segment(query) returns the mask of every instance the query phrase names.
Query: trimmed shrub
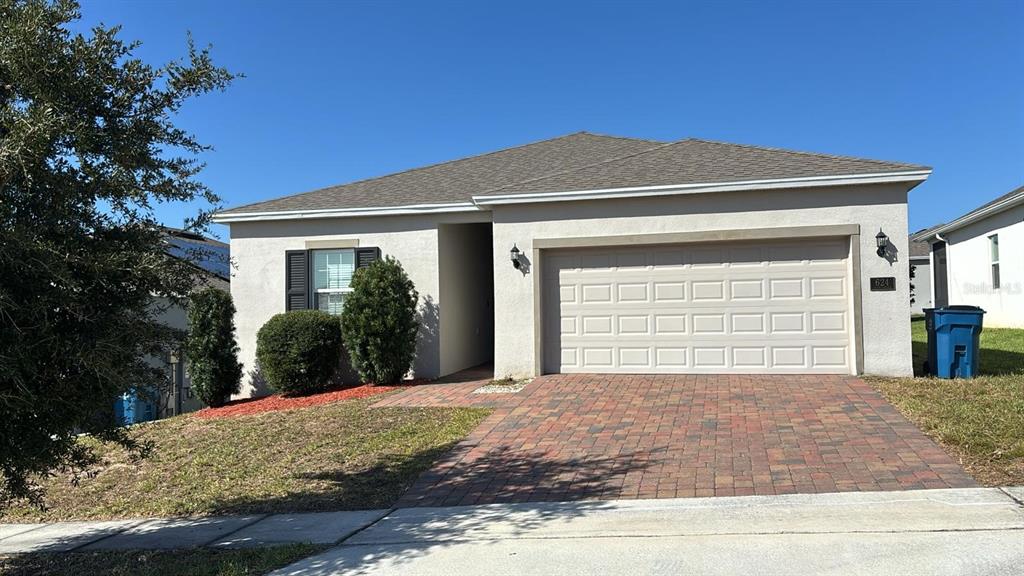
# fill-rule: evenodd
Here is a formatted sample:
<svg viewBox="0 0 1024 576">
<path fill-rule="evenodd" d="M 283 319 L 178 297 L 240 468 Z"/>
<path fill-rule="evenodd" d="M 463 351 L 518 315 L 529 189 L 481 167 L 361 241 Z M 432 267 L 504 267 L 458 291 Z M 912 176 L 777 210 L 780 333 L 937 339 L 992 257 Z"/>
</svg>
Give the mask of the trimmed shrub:
<svg viewBox="0 0 1024 576">
<path fill-rule="evenodd" d="M 236 311 L 229 293 L 212 286 L 193 293 L 190 297 L 187 313 L 188 330 L 184 346 L 187 370 L 193 391 L 203 403 L 215 407 L 223 405 L 232 395 L 239 392 L 242 374 L 242 365 L 238 360 L 239 349 L 235 337 L 234 315 Z"/>
<path fill-rule="evenodd" d="M 256 356 L 260 371 L 270 387 L 286 395 L 303 395 L 323 391 L 331 385 L 333 375 L 338 368 L 342 352 L 342 342 L 339 318 L 319 310 L 300 310 L 275 315 L 258 330 Z"/>
<path fill-rule="evenodd" d="M 415 354 L 417 333 L 419 328 L 416 312 L 418 293 L 399 262 L 391 257 L 386 257 L 356 271 L 351 284 L 352 292 L 347 295 L 342 315 L 342 333 L 352 364 L 364 382 L 385 385 L 398 383 L 410 370 Z"/>
</svg>

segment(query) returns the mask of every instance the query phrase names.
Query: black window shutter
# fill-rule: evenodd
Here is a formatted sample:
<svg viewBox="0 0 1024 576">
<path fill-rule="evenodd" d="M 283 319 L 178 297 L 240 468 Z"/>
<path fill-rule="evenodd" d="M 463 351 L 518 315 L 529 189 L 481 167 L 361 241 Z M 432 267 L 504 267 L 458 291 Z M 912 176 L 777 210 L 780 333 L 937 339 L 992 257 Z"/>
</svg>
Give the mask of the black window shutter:
<svg viewBox="0 0 1024 576">
<path fill-rule="evenodd" d="M 368 247 L 364 248 L 358 248 L 355 250 L 356 268 L 362 268 L 368 266 L 379 259 L 381 255 L 380 249 L 377 247 Z"/>
<path fill-rule="evenodd" d="M 286 311 L 309 309 L 309 255 L 307 250 L 286 251 Z"/>
</svg>

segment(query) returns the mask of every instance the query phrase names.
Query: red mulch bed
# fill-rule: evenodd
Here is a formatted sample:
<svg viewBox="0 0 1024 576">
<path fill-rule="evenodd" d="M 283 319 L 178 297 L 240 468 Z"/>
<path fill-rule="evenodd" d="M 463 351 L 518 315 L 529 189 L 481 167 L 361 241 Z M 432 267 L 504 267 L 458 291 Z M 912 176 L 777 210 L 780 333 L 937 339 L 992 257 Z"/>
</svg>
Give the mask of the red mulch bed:
<svg viewBox="0 0 1024 576">
<path fill-rule="evenodd" d="M 330 391 L 313 395 L 297 397 L 284 397 L 280 395 L 273 395 L 260 398 L 237 400 L 218 408 L 205 408 L 194 413 L 196 417 L 206 419 L 233 417 L 256 414 L 267 412 L 303 408 L 354 399 L 363 398 L 380 394 L 408 386 L 408 384 L 401 386 L 376 386 L 364 385 L 356 387 Z"/>
</svg>

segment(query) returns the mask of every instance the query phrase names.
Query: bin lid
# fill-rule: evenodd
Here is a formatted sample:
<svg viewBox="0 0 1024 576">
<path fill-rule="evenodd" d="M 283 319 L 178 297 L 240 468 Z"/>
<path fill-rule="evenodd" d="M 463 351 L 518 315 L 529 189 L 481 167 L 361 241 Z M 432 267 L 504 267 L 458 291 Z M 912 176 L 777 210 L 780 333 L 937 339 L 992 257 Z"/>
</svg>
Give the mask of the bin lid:
<svg viewBox="0 0 1024 576">
<path fill-rule="evenodd" d="M 985 311 L 981 308 L 977 306 L 969 305 L 949 305 L 942 308 L 937 309 L 940 311 L 961 311 L 980 312 L 984 313 Z"/>
</svg>

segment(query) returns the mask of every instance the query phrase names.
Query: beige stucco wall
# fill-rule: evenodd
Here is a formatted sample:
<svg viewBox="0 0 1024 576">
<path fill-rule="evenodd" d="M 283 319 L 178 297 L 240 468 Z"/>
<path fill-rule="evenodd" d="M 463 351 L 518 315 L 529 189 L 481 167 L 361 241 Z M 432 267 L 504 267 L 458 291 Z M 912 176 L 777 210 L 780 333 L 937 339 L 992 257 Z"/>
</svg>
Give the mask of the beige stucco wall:
<svg viewBox="0 0 1024 576">
<path fill-rule="evenodd" d="M 493 355 L 493 298 L 490 223 L 477 224 L 442 224 L 439 229 L 440 300 L 443 304 L 440 309 L 440 375 L 446 375 L 490 361 Z"/>
<path fill-rule="evenodd" d="M 378 246 L 384 255 L 393 256 L 400 261 L 419 292 L 423 322 L 414 369 L 414 376 L 432 378 L 440 374 L 440 341 L 438 335 L 441 305 L 439 275 L 438 226 L 443 223 L 455 223 L 487 220 L 489 213 L 457 213 L 422 216 L 384 216 L 368 218 L 319 219 L 234 223 L 230 225 L 231 255 L 237 265 L 231 283 L 231 291 L 237 311 L 236 321 L 240 356 L 246 373 L 240 397 L 265 394 L 266 390 L 255 387 L 251 377 L 255 359 L 256 335 L 260 327 L 272 316 L 285 311 L 284 281 L 285 277 L 284 261 L 285 251 L 307 249 L 307 242 L 318 242 L 317 248 L 323 248 L 325 241 L 357 242 L 362 247 Z"/>
<path fill-rule="evenodd" d="M 1019 206 L 957 230 L 942 234 L 947 241 L 947 268 L 949 291 L 949 305 L 963 304 L 979 306 L 987 311 L 983 323 L 988 326 L 1024 328 L 1024 258 L 1020 257 L 1024 249 L 1024 206 Z M 991 281 L 991 266 L 989 236 L 999 234 L 1000 256 L 1000 289 L 993 289 Z"/>
<path fill-rule="evenodd" d="M 862 263 L 859 281 L 862 287 L 864 373 L 895 375 L 912 374 L 909 315 L 907 189 L 905 185 L 875 185 L 871 186 L 727 193 L 653 198 L 495 206 L 493 212 L 495 311 L 495 376 L 531 376 L 535 368 L 533 271 L 524 274 L 507 263 L 508 252 L 514 243 L 528 256 L 533 253 L 533 239 L 725 230 L 773 227 L 855 224 L 861 225 L 860 250 Z M 875 255 L 875 235 L 880 227 L 894 244 L 897 259 L 892 263 Z M 897 288 L 895 292 L 870 292 L 871 276 L 895 276 Z"/>
</svg>

